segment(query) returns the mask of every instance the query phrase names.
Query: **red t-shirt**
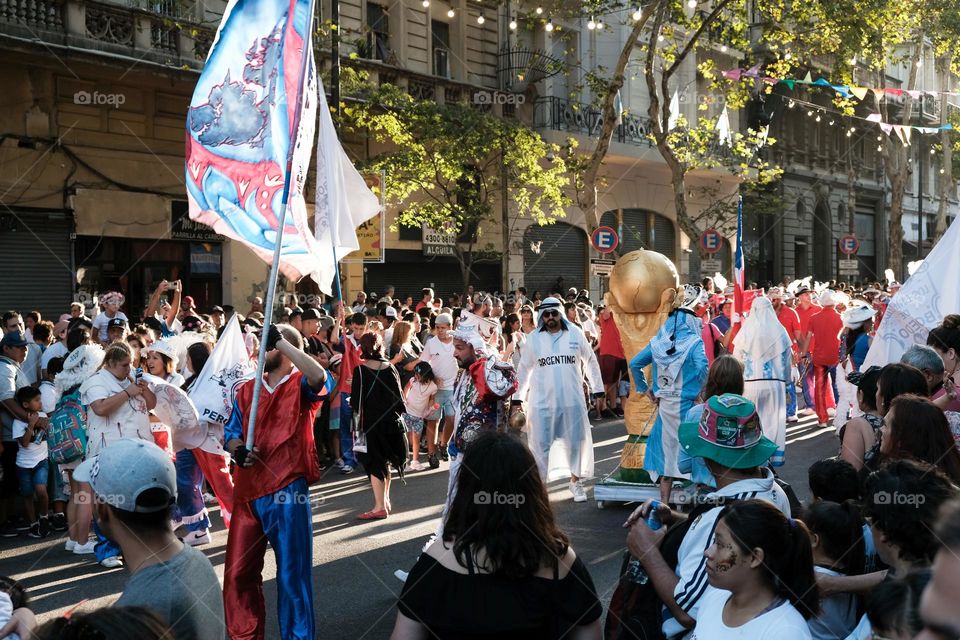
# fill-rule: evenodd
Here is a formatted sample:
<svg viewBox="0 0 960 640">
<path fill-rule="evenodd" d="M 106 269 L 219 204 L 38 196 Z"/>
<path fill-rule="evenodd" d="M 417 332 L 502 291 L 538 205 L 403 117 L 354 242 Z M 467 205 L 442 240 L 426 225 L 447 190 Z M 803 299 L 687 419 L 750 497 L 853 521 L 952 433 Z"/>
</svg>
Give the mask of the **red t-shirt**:
<svg viewBox="0 0 960 640">
<path fill-rule="evenodd" d="M 809 322 L 808 330 L 814 334 L 813 347 L 811 351 L 813 365 L 834 366 L 839 363 L 840 333 L 843 328 L 843 322 L 839 313 L 832 307 L 827 307 L 812 317 Z"/>
<path fill-rule="evenodd" d="M 812 317 L 819 313 L 823 308 L 814 304 L 805 310 L 798 306 L 794 310 L 798 317 L 801 336 L 806 337 L 809 330 L 809 323 Z M 814 342 L 813 339 L 807 347 L 807 352 L 812 353 L 814 346 Z"/>
<path fill-rule="evenodd" d="M 607 318 L 598 317 L 598 321 L 600 328 L 599 354 L 613 356 L 625 360 L 625 356 L 619 332 L 612 314 Z"/>
<path fill-rule="evenodd" d="M 234 473 L 234 499 L 238 502 L 246 502 L 276 492 L 302 476 L 311 484 L 319 479 L 320 473 L 315 447 L 313 423 L 326 391 L 315 392 L 309 388 L 302 373 L 296 370 L 272 391 L 265 386 L 260 391 L 254 443 L 259 450 L 260 462 L 248 468 L 237 468 Z M 235 417 L 241 421 L 243 438 L 247 430 L 247 416 L 251 406 L 254 383 L 250 380 L 241 384 L 237 392 L 234 411 L 241 414 Z"/>
<path fill-rule="evenodd" d="M 797 345 L 796 338 L 798 333 L 802 336 L 800 322 L 797 312 L 793 309 L 785 305 L 782 305 L 777 315 L 779 321 L 786 331 L 795 349 Z"/>
</svg>

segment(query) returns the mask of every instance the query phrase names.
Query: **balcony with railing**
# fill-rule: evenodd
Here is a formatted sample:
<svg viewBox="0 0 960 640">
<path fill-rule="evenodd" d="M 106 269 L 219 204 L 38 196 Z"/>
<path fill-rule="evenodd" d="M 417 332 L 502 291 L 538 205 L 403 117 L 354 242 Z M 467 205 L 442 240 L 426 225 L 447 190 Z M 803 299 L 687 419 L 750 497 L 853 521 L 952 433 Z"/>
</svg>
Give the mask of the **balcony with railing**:
<svg viewBox="0 0 960 640">
<path fill-rule="evenodd" d="M 534 104 L 534 128 L 583 134 L 589 137 L 598 136 L 603 126 L 602 111 L 593 107 L 557 97 L 541 97 Z M 620 125 L 616 126 L 613 133 L 613 141 L 626 144 L 652 146 L 650 122 L 648 118 L 634 115 L 624 114 Z"/>
<path fill-rule="evenodd" d="M 156 63 L 171 67 L 200 69 L 213 39 L 215 28 L 198 23 L 197 7 L 174 0 L 142 0 L 125 4 L 82 0 L 0 0 L 0 34 L 21 40 L 86 50 L 94 54 L 100 53 Z"/>
</svg>

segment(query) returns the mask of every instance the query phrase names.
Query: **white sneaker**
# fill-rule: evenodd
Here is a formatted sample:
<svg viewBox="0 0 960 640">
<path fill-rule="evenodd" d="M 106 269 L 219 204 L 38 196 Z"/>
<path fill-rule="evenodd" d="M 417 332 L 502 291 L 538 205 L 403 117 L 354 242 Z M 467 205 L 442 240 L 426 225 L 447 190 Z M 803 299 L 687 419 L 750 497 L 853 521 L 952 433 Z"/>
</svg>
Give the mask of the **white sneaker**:
<svg viewBox="0 0 960 640">
<path fill-rule="evenodd" d="M 796 415 L 792 416 L 788 416 L 786 420 L 789 423 L 797 423 L 799 419 Z"/>
<path fill-rule="evenodd" d="M 406 470 L 412 472 L 417 472 L 429 469 L 429 465 L 418 461 L 409 461 L 407 464 Z"/>
<path fill-rule="evenodd" d="M 110 569 L 118 568 L 123 566 L 123 562 L 119 556 L 110 556 L 101 561 L 99 564 L 104 567 Z"/>
<path fill-rule="evenodd" d="M 405 583 L 408 577 L 409 573 L 405 571 L 399 569 L 394 572 L 394 576 L 399 580 L 404 583 Z"/>
<path fill-rule="evenodd" d="M 207 529 L 189 532 L 183 539 L 184 544 L 194 547 L 207 544 L 211 541 Z"/>
<path fill-rule="evenodd" d="M 95 552 L 96 540 L 91 540 L 83 544 L 75 544 L 73 548 L 73 553 L 79 555 L 83 555 L 94 554 Z"/>
<path fill-rule="evenodd" d="M 63 549 L 68 552 L 73 552 L 76 546 L 76 542 L 73 540 L 68 538 Z"/>
<path fill-rule="evenodd" d="M 574 482 L 570 482 L 569 489 L 573 496 L 573 501 L 576 503 L 586 502 L 587 498 L 583 485 L 582 480 L 578 480 Z"/>
</svg>

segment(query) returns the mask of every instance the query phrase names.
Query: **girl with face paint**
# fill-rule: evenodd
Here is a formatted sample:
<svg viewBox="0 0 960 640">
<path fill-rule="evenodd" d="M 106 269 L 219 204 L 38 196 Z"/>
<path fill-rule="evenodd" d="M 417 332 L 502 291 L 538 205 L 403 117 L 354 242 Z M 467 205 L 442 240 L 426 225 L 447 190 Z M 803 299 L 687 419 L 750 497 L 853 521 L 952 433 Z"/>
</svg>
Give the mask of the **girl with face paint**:
<svg viewBox="0 0 960 640">
<path fill-rule="evenodd" d="M 718 519 L 713 542 L 704 553 L 708 583 L 712 587 L 702 598 L 693 636 L 694 640 L 747 639 L 808 640 L 811 636 L 805 621 L 819 611 L 819 596 L 815 582 L 810 538 L 804 523 L 788 518 L 772 504 L 758 500 L 750 500 L 726 506 Z"/>
</svg>

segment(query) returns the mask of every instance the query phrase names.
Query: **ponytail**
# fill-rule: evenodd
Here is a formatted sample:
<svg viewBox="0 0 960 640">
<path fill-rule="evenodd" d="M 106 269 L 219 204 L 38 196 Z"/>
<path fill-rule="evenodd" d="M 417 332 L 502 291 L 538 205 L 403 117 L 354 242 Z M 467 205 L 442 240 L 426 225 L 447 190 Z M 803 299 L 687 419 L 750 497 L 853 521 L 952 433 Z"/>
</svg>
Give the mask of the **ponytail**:
<svg viewBox="0 0 960 640">
<path fill-rule="evenodd" d="M 814 574 L 812 552 L 809 532 L 803 522 L 788 518 L 770 503 L 755 499 L 736 503 L 725 508 L 719 517 L 730 531 L 734 540 L 744 553 L 750 553 L 759 547 L 764 553 L 764 559 L 760 570 L 765 573 L 770 586 L 777 595 L 789 601 L 806 620 L 815 617 L 820 609 L 819 594 Z"/>
<path fill-rule="evenodd" d="M 841 504 L 828 501 L 817 502 L 806 511 L 804 521 L 811 532 L 820 536 L 820 544 L 825 554 L 839 566 L 848 575 L 859 575 L 864 572 L 865 558 L 865 546 L 863 536 L 863 519 L 858 504 L 852 500 L 847 500 Z"/>
</svg>

